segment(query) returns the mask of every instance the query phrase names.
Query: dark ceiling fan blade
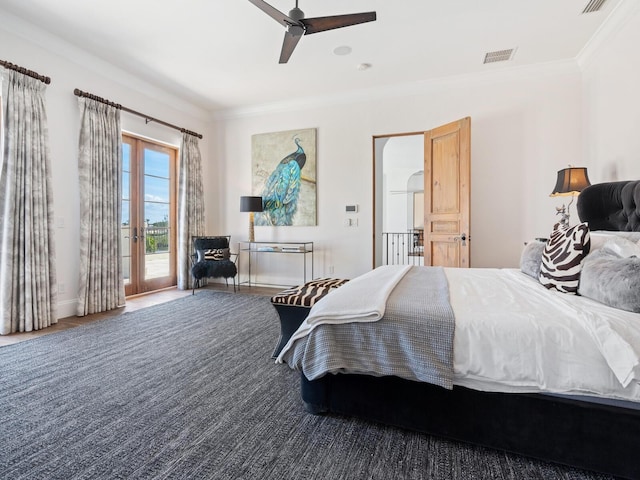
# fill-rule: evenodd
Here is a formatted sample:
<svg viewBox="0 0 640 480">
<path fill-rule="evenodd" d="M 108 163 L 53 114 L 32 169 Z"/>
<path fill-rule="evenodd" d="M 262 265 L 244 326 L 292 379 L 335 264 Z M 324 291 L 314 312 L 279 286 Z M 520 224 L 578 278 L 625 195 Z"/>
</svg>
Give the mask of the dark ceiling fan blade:
<svg viewBox="0 0 640 480">
<path fill-rule="evenodd" d="M 309 18 L 301 19 L 300 21 L 305 27 L 305 34 L 310 34 L 344 27 L 374 21 L 376 20 L 376 12 L 363 12 L 365 13 L 350 14 L 333 16 Z"/>
<path fill-rule="evenodd" d="M 262 0 L 248 0 L 253 4 L 269 15 L 279 23 L 285 27 L 287 27 L 293 24 L 297 24 L 299 23 L 292 19 L 287 15 L 281 12 L 267 3 Z"/>
<path fill-rule="evenodd" d="M 286 31 L 283 43 L 279 62 L 280 64 L 287 63 L 300 39 L 302 38 L 302 35 L 294 35 Z"/>
</svg>

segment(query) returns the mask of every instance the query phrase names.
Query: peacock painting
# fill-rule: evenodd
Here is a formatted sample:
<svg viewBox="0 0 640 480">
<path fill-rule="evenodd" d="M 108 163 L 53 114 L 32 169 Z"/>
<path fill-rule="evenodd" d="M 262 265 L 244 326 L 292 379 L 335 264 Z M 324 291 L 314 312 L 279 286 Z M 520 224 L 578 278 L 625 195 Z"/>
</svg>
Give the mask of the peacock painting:
<svg viewBox="0 0 640 480">
<path fill-rule="evenodd" d="M 315 128 L 306 130 L 283 132 L 268 134 L 254 135 L 252 139 L 252 154 L 254 158 L 254 176 L 253 193 L 263 197 L 264 211 L 255 215 L 255 226 L 274 226 L 315 225 L 315 194 L 316 190 L 315 175 Z"/>
</svg>

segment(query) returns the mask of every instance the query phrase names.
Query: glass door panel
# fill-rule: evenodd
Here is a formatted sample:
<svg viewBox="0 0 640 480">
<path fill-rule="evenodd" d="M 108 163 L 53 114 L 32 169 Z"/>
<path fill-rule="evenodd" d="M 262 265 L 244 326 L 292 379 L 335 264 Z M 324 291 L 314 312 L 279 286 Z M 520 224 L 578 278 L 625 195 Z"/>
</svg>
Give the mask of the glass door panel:
<svg viewBox="0 0 640 480">
<path fill-rule="evenodd" d="M 171 275 L 171 244 L 170 240 L 171 208 L 170 158 L 168 154 L 145 148 L 144 153 L 144 181 L 145 257 L 145 279 L 154 279 Z"/>
<path fill-rule="evenodd" d="M 123 143 L 123 152 L 122 199 L 122 214 L 121 229 L 122 251 L 122 266 L 125 288 L 125 292 L 131 284 L 131 245 L 130 241 L 131 235 L 131 214 L 130 210 L 131 206 L 130 178 L 131 152 L 131 145 L 127 143 Z"/>
</svg>

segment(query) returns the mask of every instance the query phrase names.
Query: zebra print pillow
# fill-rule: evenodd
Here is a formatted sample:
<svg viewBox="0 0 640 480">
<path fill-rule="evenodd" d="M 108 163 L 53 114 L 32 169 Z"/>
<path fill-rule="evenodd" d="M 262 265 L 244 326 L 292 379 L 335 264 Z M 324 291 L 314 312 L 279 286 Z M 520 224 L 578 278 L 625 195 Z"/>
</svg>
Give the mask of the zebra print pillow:
<svg viewBox="0 0 640 480">
<path fill-rule="evenodd" d="M 550 289 L 554 288 L 560 292 L 577 294 L 583 260 L 590 251 L 590 236 L 588 227 L 586 223 L 582 223 L 570 228 L 561 224 L 556 224 L 544 249 L 539 277 L 541 284 Z"/>
<path fill-rule="evenodd" d="M 204 251 L 204 260 L 210 260 L 217 261 L 226 260 L 230 258 L 230 248 L 221 248 L 219 249 L 208 249 Z"/>
</svg>

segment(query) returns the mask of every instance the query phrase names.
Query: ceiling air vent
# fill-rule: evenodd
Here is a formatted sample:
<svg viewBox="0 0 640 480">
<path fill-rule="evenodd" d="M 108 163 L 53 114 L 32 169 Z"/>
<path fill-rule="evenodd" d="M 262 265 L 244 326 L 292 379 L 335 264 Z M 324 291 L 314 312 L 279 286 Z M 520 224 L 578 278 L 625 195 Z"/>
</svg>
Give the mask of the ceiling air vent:
<svg viewBox="0 0 640 480">
<path fill-rule="evenodd" d="M 508 49 L 506 50 L 502 50 L 485 53 L 484 64 L 505 61 L 509 61 L 512 57 L 515 49 Z"/>
<path fill-rule="evenodd" d="M 588 4 L 587 4 L 582 12 L 584 14 L 594 12 L 596 12 L 600 10 L 606 1 L 607 0 L 590 0 Z"/>
</svg>

